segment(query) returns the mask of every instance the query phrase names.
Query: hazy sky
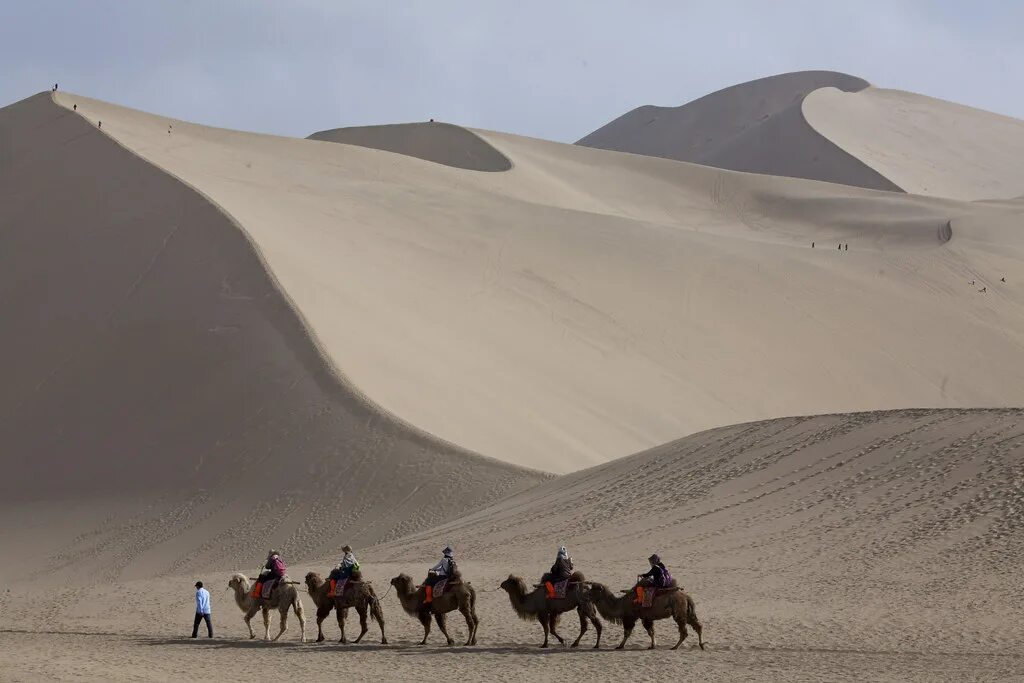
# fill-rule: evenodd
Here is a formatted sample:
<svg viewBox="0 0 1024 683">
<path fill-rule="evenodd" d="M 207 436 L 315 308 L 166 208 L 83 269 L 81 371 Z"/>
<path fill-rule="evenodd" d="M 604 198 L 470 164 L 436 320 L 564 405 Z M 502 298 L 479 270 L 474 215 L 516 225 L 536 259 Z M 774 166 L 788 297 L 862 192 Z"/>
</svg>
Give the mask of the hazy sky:
<svg viewBox="0 0 1024 683">
<path fill-rule="evenodd" d="M 768 1 L 683 1 L 434 0 L 430 2 L 315 0 L 0 0 L 0 107 L 48 88 L 56 80 L 65 90 L 204 124 L 298 136 L 328 127 L 433 119 L 570 142 L 640 104 L 678 105 L 728 85 L 779 72 L 828 68 L 860 76 L 879 86 L 906 89 L 1024 118 L 1024 39 L 1024 3 L 955 0 Z"/>
</svg>

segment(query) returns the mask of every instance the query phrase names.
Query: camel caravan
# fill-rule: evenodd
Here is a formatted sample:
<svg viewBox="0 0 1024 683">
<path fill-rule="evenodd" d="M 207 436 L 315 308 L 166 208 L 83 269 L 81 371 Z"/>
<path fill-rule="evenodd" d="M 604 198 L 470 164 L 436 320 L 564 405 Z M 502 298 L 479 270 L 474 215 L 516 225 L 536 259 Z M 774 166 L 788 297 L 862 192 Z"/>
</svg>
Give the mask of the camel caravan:
<svg viewBox="0 0 1024 683">
<path fill-rule="evenodd" d="M 544 636 L 541 648 L 548 648 L 551 635 L 564 647 L 567 641 L 556 631 L 561 615 L 575 610 L 580 620 L 580 632 L 570 646 L 577 647 L 592 625 L 596 634 L 594 649 L 600 648 L 603 626 L 599 617 L 623 627 L 623 638 L 615 649 L 623 649 L 639 621 L 650 637 L 649 650 L 656 647 L 654 621 L 672 618 L 678 627 L 678 640 L 671 649 L 678 649 L 687 637 L 687 625 L 696 632 L 700 649 L 706 648 L 693 599 L 677 584 L 657 554 L 649 557 L 650 571 L 639 575 L 634 587 L 617 592 L 600 583 L 587 581 L 581 572 L 575 570 L 566 547 L 559 547 L 555 563 L 537 584 L 530 585 L 522 578 L 511 574 L 498 587 L 506 592 L 513 611 L 523 620 L 539 622 Z M 449 646 L 455 644 L 447 629 L 447 613 L 458 611 L 466 621 L 467 635 L 466 646 L 476 645 L 479 622 L 476 612 L 477 591 L 463 578 L 454 559 L 454 550 L 449 546 L 443 550 L 441 561 L 428 571 L 426 579 L 419 585 L 405 573 L 392 578 L 385 598 L 393 588 L 403 610 L 423 625 L 423 639 L 417 644 L 426 645 L 434 621 Z M 351 547 L 345 545 L 342 560 L 325 579 L 315 572 L 305 574 L 306 591 L 316 606 L 317 642 L 325 641 L 322 624 L 334 610 L 341 634 L 340 643 L 348 643 L 344 626 L 349 609 L 354 608 L 359 616 L 361 631 L 352 643 L 359 643 L 369 630 L 368 616 L 372 616 L 380 629 L 381 644 L 388 645 L 381 602 L 371 582 L 364 579 Z M 305 642 L 305 617 L 296 582 L 288 579 L 281 555 L 272 549 L 258 577 L 250 578 L 236 572 L 228 582 L 251 638 L 256 638 L 250 619 L 262 612 L 265 640 L 270 640 L 270 610 L 278 610 L 281 623 L 275 641 L 286 632 L 290 610 L 299 621 L 301 642 Z"/>
</svg>

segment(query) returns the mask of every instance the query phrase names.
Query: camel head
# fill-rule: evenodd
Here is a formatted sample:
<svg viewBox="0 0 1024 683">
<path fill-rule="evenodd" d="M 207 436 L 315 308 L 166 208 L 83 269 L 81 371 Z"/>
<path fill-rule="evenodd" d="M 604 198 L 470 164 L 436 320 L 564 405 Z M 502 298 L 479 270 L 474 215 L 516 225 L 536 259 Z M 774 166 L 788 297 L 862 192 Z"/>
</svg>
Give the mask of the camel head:
<svg viewBox="0 0 1024 683">
<path fill-rule="evenodd" d="M 500 588 L 511 594 L 515 591 L 522 595 L 526 593 L 526 587 L 523 579 L 512 574 L 500 584 Z"/>
<path fill-rule="evenodd" d="M 249 593 L 250 587 L 249 581 L 245 575 L 240 573 L 234 573 L 229 580 L 227 588 L 233 592 L 236 603 L 243 611 L 247 610 L 251 603 L 252 599 Z"/>
<path fill-rule="evenodd" d="M 307 592 L 312 595 L 314 593 L 325 583 L 318 573 L 310 571 L 305 576 L 305 583 L 307 587 Z"/>
<path fill-rule="evenodd" d="M 390 585 L 396 588 L 400 593 L 405 592 L 407 593 L 412 591 L 413 581 L 409 575 L 403 573 L 391 579 Z"/>
<path fill-rule="evenodd" d="M 236 593 L 241 592 L 248 592 L 249 588 L 249 582 L 246 576 L 240 573 L 234 573 L 228 582 L 228 589 L 235 591 Z"/>
</svg>

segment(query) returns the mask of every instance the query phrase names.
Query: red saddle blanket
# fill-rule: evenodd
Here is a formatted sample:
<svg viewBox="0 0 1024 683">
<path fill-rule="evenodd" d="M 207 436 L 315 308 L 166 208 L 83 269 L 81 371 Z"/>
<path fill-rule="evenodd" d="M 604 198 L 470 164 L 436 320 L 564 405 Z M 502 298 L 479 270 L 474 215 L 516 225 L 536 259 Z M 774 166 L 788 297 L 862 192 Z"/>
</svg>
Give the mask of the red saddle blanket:
<svg viewBox="0 0 1024 683">
<path fill-rule="evenodd" d="M 651 607 L 655 598 L 660 595 L 677 591 L 678 587 L 674 586 L 662 588 L 661 587 L 641 586 L 637 585 L 635 589 L 636 597 L 635 602 L 645 608 Z"/>
<path fill-rule="evenodd" d="M 269 579 L 264 581 L 257 581 L 251 593 L 251 597 L 256 598 L 269 599 L 277 585 L 279 580 L 277 579 Z"/>
<path fill-rule="evenodd" d="M 561 599 L 566 597 L 569 580 L 564 580 L 556 583 L 548 581 L 544 583 L 548 599 Z"/>
</svg>

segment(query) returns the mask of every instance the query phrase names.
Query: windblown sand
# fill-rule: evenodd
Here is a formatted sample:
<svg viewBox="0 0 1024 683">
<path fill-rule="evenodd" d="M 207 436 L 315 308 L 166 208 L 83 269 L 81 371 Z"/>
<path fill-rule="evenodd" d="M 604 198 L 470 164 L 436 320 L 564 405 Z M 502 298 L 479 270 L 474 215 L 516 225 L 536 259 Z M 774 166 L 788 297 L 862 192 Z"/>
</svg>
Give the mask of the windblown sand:
<svg viewBox="0 0 1024 683">
<path fill-rule="evenodd" d="M 1020 680 L 1024 675 L 1023 579 L 1024 405 L 1024 189 L 1011 157 L 1019 122 L 818 72 L 726 90 L 728 103 L 762 102 L 767 119 L 743 141 L 744 113 L 717 131 L 728 152 L 761 164 L 756 174 L 433 123 L 334 130 L 299 140 L 207 128 L 68 94 L 41 94 L 0 110 L 0 445 L 1 583 L 0 680 L 333 679 L 347 671 L 369 679 L 521 680 L 698 677 L 708 680 Z M 352 543 L 380 595 L 398 571 L 421 577 L 448 542 L 479 592 L 479 646 L 414 646 L 422 630 L 389 593 L 382 600 L 391 645 L 382 648 L 375 625 L 360 645 L 339 646 L 333 615 L 324 626 L 329 643 L 299 643 L 296 619 L 278 644 L 250 641 L 225 585 L 231 571 L 253 572 L 269 546 L 283 550 L 293 578 L 330 569 L 342 543 Z M 540 626 L 516 618 L 498 585 L 511 571 L 536 580 L 563 542 L 589 578 L 624 589 L 657 551 L 695 599 L 709 649 L 670 652 L 675 626 L 658 622 L 658 651 L 646 652 L 643 629 L 618 653 L 622 627 L 606 622 L 601 649 L 539 650 Z M 216 640 L 188 640 L 196 578 L 213 592 Z M 901 193 L 820 182 L 845 168 Z M 783 129 L 796 140 L 790 160 L 774 144 Z M 710 121 L 718 92 L 690 108 Z M 883 153 L 869 143 L 875 129 L 892 138 Z M 575 639 L 577 618 L 567 614 L 559 632 Z M 316 633 L 311 600 L 304 596 L 308 636 Z M 458 616 L 448 620 L 458 640 L 466 635 Z M 805 164 L 826 141 L 830 156 Z"/>
</svg>

